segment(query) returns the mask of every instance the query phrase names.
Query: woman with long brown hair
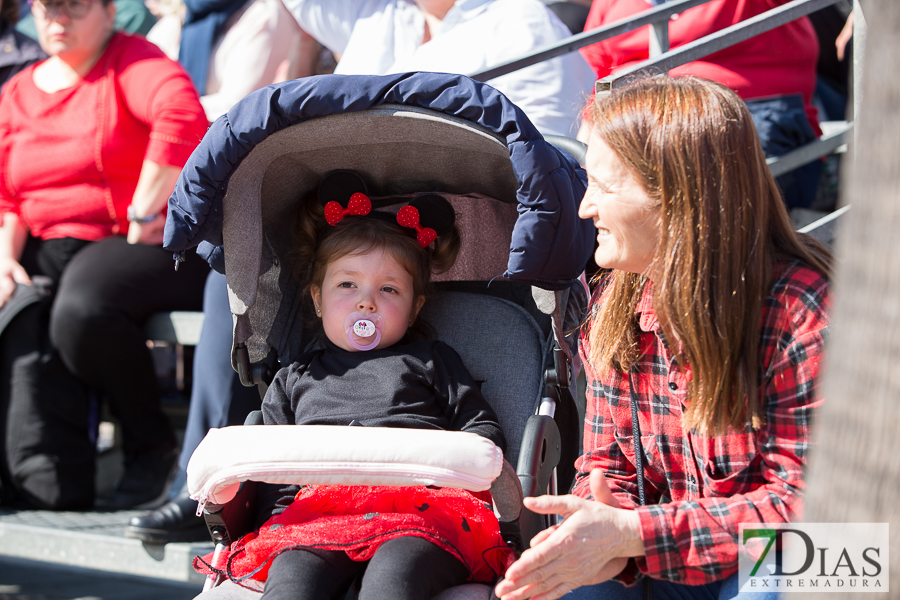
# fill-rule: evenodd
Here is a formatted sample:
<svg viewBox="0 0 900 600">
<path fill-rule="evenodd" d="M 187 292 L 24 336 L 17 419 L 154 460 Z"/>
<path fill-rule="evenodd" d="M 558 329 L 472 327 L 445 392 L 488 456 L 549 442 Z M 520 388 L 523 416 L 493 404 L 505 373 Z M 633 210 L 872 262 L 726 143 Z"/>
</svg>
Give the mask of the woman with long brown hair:
<svg viewBox="0 0 900 600">
<path fill-rule="evenodd" d="M 566 516 L 561 526 L 538 535 L 496 590 L 502 600 L 549 600 L 581 586 L 570 598 L 640 598 L 641 587 L 622 587 L 641 578 L 652 578 L 656 598 L 733 598 L 737 593 L 738 528 L 741 523 L 781 523 L 798 519 L 813 411 L 821 402 L 816 389 L 828 320 L 830 255 L 819 243 L 793 230 L 760 146 L 747 107 L 730 89 L 705 79 L 658 77 L 643 79 L 594 102 L 590 112 L 592 126 L 586 164 L 590 184 L 579 212 L 598 228 L 596 263 L 603 268 L 596 282 L 592 310 L 580 335 L 588 383 L 584 447 L 572 496 L 525 499 L 531 511 Z"/>
</svg>

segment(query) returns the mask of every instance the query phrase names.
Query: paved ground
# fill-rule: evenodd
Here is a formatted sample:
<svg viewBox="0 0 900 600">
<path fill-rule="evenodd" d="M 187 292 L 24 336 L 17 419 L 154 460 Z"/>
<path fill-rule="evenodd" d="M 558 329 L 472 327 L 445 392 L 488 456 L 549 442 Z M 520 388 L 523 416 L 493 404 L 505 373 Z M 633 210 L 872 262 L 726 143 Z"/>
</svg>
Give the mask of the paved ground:
<svg viewBox="0 0 900 600">
<path fill-rule="evenodd" d="M 116 574 L 49 563 L 30 561 L 0 556 L 0 600 L 189 600 L 198 594 L 202 586 L 192 583 L 181 583 L 148 578 Z"/>
</svg>

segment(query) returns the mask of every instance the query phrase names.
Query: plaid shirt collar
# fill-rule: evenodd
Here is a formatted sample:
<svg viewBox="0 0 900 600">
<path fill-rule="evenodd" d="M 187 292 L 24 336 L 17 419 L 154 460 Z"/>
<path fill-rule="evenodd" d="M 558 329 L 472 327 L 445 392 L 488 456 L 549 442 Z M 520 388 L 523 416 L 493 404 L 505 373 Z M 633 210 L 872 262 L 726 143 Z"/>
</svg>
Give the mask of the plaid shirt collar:
<svg viewBox="0 0 900 600">
<path fill-rule="evenodd" d="M 653 304 L 652 281 L 648 280 L 645 285 L 640 299 L 635 309 L 635 314 L 638 318 L 639 326 L 642 331 L 648 333 L 660 331 L 660 326 Z"/>
</svg>

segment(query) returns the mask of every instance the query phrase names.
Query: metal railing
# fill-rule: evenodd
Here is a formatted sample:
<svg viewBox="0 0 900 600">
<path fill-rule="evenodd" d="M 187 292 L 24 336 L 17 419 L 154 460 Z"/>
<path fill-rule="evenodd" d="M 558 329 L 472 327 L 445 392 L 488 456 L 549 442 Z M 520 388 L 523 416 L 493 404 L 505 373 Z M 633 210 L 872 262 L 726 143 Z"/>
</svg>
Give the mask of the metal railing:
<svg viewBox="0 0 900 600">
<path fill-rule="evenodd" d="M 774 177 L 778 177 L 823 156 L 843 151 L 849 136 L 853 129 L 853 123 L 844 121 L 822 122 L 823 135 L 818 139 L 794 150 L 777 157 L 771 157 L 767 159 L 767 163 Z"/>
<path fill-rule="evenodd" d="M 662 73 L 746 40 L 836 3 L 841 0 L 796 0 L 674 49 L 669 50 L 668 23 L 672 16 L 711 0 L 676 0 L 659 5 L 648 10 L 608 25 L 575 35 L 521 57 L 472 74 L 471 78 L 484 82 L 532 65 L 575 51 L 583 47 L 647 26 L 650 30 L 649 59 L 621 70 L 597 81 L 594 88 L 597 93 L 607 92 L 639 75 Z M 842 122 L 831 127 L 821 138 L 782 156 L 771 158 L 767 161 L 774 175 L 778 176 L 835 151 L 844 145 L 852 129 L 852 122 Z"/>
<path fill-rule="evenodd" d="M 666 44 L 662 53 L 643 62 L 624 69 L 600 80 L 596 84 L 596 91 L 600 92 L 609 90 L 641 73 L 651 74 L 667 72 L 672 69 L 739 43 L 831 5 L 838 3 L 841 0 L 795 0 L 780 7 L 773 9 L 672 50 Z"/>
<path fill-rule="evenodd" d="M 473 79 L 483 82 L 550 59 L 567 54 L 589 45 L 650 25 L 651 29 L 651 56 L 655 56 L 653 42 L 655 37 L 658 52 L 668 48 L 668 22 L 673 14 L 678 14 L 690 8 L 704 4 L 712 0 L 674 0 L 657 6 L 651 9 L 602 27 L 571 36 L 554 44 L 546 46 L 524 56 L 469 75 Z M 665 39 L 664 48 L 661 44 L 662 39 Z"/>
</svg>

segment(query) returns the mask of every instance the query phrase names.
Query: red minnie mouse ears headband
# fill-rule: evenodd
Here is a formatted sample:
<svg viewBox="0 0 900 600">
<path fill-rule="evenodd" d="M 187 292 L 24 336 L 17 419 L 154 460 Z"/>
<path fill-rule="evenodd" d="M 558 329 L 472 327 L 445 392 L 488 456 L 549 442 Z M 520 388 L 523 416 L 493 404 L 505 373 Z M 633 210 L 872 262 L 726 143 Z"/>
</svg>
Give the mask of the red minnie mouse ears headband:
<svg viewBox="0 0 900 600">
<path fill-rule="evenodd" d="M 365 183 L 355 172 L 347 170 L 330 172 L 319 186 L 319 199 L 323 206 L 325 218 L 329 225 L 335 225 L 348 216 L 376 216 L 393 220 L 389 215 L 372 210 L 372 203 L 367 194 Z M 417 197 L 399 210 L 396 216 L 396 222 L 406 228 L 414 230 L 418 242 L 423 248 L 435 241 L 438 236 L 447 233 L 452 227 L 455 221 L 455 211 L 446 199 L 436 194 L 424 194 Z"/>
</svg>

